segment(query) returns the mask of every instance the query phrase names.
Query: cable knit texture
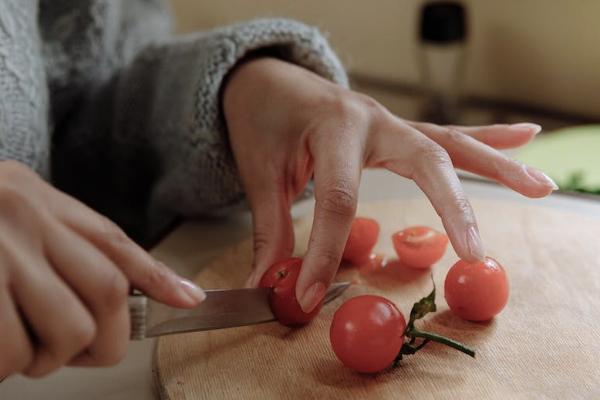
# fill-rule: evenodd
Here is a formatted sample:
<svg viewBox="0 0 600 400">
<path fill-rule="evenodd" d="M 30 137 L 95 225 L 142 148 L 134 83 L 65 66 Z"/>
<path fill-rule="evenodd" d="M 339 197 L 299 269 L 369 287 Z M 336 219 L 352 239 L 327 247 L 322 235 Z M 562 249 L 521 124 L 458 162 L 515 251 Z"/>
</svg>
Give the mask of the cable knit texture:
<svg viewBox="0 0 600 400">
<path fill-rule="evenodd" d="M 219 94 L 227 73 L 247 54 L 256 50 L 267 49 L 279 57 L 298 64 L 342 85 L 348 84 L 342 67 L 322 35 L 316 29 L 295 21 L 283 19 L 257 20 L 181 37 L 170 37 L 170 13 L 161 0 L 39 0 L 1 0 L 0 8 L 0 159 L 20 159 L 51 179 L 56 186 L 81 199 L 113 219 L 139 240 L 147 239 L 176 217 L 221 214 L 243 201 L 243 194 L 227 140 L 226 128 L 221 111 Z M 51 173 L 48 169 L 50 138 L 52 142 Z"/>
<path fill-rule="evenodd" d="M 0 158 L 17 160 L 26 163 L 38 172 L 47 176 L 49 168 L 49 159 L 48 118 L 47 114 L 48 102 L 48 94 L 37 26 L 37 0 L 0 0 Z"/>
</svg>

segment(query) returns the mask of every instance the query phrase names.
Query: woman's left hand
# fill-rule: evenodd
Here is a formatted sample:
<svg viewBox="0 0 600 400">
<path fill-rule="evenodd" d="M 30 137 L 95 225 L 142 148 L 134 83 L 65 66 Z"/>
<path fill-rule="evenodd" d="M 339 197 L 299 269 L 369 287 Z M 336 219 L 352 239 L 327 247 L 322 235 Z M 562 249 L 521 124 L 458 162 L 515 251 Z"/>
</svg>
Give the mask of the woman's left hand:
<svg viewBox="0 0 600 400">
<path fill-rule="evenodd" d="M 533 123 L 476 127 L 444 126 L 405 120 L 392 114 L 371 98 L 336 85 L 305 69 L 276 59 L 262 58 L 245 62 L 233 72 L 225 88 L 223 102 L 229 137 L 238 169 L 250 204 L 254 223 L 254 270 L 248 281 L 249 286 L 256 286 L 262 275 L 270 265 L 291 255 L 294 245 L 294 235 L 290 211 L 291 204 L 310 179 L 314 178 L 316 204 L 309 244 L 296 289 L 297 298 L 305 311 L 312 310 L 321 299 L 336 273 L 357 205 L 359 184 L 362 168 L 385 168 L 401 176 L 414 180 L 429 199 L 442 220 L 456 253 L 463 259 L 470 262 L 483 259 L 484 253 L 474 214 L 454 169 L 459 168 L 495 180 L 528 197 L 544 197 L 557 188 L 554 182 L 541 172 L 512 160 L 495 149 L 517 147 L 530 141 L 541 128 Z"/>
</svg>

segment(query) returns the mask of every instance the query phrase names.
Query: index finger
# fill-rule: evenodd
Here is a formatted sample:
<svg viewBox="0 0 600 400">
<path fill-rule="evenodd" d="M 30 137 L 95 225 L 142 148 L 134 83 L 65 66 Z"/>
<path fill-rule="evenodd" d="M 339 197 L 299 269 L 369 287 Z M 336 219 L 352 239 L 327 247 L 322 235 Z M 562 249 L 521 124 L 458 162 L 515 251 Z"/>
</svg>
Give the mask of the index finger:
<svg viewBox="0 0 600 400">
<path fill-rule="evenodd" d="M 336 140 L 326 139 L 321 142 L 313 153 L 315 158 L 314 171 L 315 195 L 316 201 L 313 224 L 308 247 L 296 286 L 296 296 L 302 309 L 306 312 L 312 311 L 322 299 L 338 268 L 357 205 L 358 191 L 362 166 L 361 146 L 355 141 L 350 140 L 340 144 L 340 138 L 336 136 Z"/>
<path fill-rule="evenodd" d="M 76 199 L 58 191 L 52 190 L 46 202 L 57 218 L 72 231 L 87 240 L 111 260 L 124 274 L 132 286 L 142 291 L 147 295 L 158 301 L 175 307 L 186 308 L 194 307 L 206 297 L 203 290 L 190 281 L 179 276 L 172 270 L 149 254 L 124 233 L 122 229 L 109 219 L 97 213 Z"/>
</svg>

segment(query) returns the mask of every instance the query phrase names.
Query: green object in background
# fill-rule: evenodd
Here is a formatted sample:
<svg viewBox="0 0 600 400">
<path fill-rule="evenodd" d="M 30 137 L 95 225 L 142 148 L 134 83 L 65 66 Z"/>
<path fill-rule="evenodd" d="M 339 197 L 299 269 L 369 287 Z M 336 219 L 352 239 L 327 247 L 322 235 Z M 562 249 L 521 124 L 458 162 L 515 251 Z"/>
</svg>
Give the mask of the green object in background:
<svg viewBox="0 0 600 400">
<path fill-rule="evenodd" d="M 556 181 L 562 190 L 567 190 L 600 194 L 600 125 L 587 125 L 557 130 L 551 133 L 542 134 L 516 154 L 517 159 L 542 170 Z"/>
</svg>

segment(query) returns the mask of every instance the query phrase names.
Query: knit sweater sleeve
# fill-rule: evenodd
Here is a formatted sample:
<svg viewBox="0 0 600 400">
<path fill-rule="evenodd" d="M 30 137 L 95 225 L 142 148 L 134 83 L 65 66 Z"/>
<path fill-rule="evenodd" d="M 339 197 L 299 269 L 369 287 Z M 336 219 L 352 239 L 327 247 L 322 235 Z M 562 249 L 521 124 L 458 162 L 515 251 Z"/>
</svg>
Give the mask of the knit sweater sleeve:
<svg viewBox="0 0 600 400">
<path fill-rule="evenodd" d="M 256 50 L 270 49 L 281 58 L 297 64 L 342 85 L 347 85 L 346 75 L 338 59 L 317 29 L 287 19 L 262 19 L 174 39 L 164 43 L 152 44 L 141 51 L 133 61 L 121 71 L 110 90 L 112 100 L 98 100 L 92 106 L 94 113 L 109 106 L 112 114 L 107 118 L 81 116 L 84 125 L 111 131 L 109 163 L 115 172 L 116 190 L 111 190 L 111 199 L 128 192 L 111 210 L 102 210 L 127 229 L 136 238 L 136 225 L 142 217 L 134 215 L 144 209 L 146 224 L 142 230 L 147 234 L 176 216 L 194 216 L 219 214 L 242 202 L 244 196 L 227 139 L 226 128 L 220 106 L 220 93 L 226 75 L 246 55 Z M 121 207 L 125 204 L 130 206 L 130 212 Z"/>
<path fill-rule="evenodd" d="M 25 163 L 44 176 L 48 176 L 49 162 L 48 95 L 37 22 L 37 0 L 1 0 L 0 5 L 0 160 L 12 159 Z"/>
</svg>

